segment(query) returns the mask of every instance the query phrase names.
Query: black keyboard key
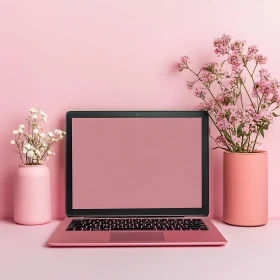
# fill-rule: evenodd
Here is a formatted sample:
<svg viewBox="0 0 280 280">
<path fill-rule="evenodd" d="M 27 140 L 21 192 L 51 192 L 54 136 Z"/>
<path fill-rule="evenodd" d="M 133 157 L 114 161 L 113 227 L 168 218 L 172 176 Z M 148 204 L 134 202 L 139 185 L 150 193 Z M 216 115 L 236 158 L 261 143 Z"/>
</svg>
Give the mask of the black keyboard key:
<svg viewBox="0 0 280 280">
<path fill-rule="evenodd" d="M 151 219 L 147 218 L 127 218 L 115 219 L 117 218 L 110 219 L 102 218 L 96 219 L 92 218 L 92 219 L 73 219 L 66 230 L 73 231 L 75 230 L 80 231 L 95 231 L 122 230 L 178 230 L 208 230 L 208 229 L 201 219 L 195 219 L 169 218 L 171 219 L 155 218 Z"/>
</svg>

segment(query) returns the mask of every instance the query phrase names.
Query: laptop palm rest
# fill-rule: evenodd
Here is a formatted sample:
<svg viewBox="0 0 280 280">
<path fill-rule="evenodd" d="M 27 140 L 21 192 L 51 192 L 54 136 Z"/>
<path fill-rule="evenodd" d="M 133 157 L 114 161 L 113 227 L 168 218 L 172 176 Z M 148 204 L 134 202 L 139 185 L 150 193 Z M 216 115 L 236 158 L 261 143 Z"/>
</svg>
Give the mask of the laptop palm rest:
<svg viewBox="0 0 280 280">
<path fill-rule="evenodd" d="M 111 232 L 110 235 L 110 242 L 156 242 L 160 242 L 165 241 L 164 234 L 161 232 Z"/>
</svg>

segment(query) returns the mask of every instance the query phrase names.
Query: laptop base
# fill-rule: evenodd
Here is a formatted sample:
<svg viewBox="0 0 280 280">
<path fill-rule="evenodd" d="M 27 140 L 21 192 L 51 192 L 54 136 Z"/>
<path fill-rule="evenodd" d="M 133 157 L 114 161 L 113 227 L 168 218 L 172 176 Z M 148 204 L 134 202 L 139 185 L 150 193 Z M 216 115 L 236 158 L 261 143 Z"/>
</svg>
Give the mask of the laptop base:
<svg viewBox="0 0 280 280">
<path fill-rule="evenodd" d="M 63 221 L 57 228 L 50 238 L 47 243 L 49 246 L 62 247 L 121 247 L 150 246 L 154 247 L 157 246 L 211 246 L 224 245 L 228 242 L 226 240 L 214 225 L 209 218 L 197 217 L 197 219 L 201 219 L 207 228 L 209 230 L 191 230 L 187 231 L 181 230 L 156 230 L 152 231 L 148 230 L 121 230 L 115 231 L 111 230 L 105 231 L 71 231 L 67 230 L 73 219 L 85 219 L 83 218 L 66 217 Z M 192 219 L 196 219 L 196 217 L 190 217 Z"/>
</svg>

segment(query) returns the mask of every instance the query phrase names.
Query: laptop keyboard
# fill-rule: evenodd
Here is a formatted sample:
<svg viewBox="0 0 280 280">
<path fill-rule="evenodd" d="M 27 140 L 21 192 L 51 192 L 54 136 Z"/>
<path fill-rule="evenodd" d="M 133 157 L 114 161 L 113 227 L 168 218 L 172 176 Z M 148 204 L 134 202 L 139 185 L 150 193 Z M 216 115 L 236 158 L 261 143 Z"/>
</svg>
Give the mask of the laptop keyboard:
<svg viewBox="0 0 280 280">
<path fill-rule="evenodd" d="M 182 219 L 172 218 L 168 219 L 154 218 L 138 218 L 114 219 L 73 219 L 66 230 L 69 231 L 122 231 L 127 230 L 131 231 L 135 230 L 139 231 L 140 230 L 183 230 L 187 231 L 192 230 L 196 231 L 200 230 L 204 231 L 208 229 L 201 219 Z"/>
</svg>

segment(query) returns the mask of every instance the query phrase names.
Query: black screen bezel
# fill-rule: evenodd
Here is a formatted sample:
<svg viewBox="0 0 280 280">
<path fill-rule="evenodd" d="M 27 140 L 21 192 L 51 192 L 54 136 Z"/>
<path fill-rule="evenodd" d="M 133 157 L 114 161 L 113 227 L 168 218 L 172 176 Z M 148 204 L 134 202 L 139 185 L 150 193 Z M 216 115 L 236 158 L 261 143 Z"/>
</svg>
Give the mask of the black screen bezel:
<svg viewBox="0 0 280 280">
<path fill-rule="evenodd" d="M 209 212 L 209 136 L 209 122 L 208 113 L 203 111 L 70 111 L 66 113 L 66 217 L 104 217 L 108 216 L 112 217 L 127 216 L 208 216 Z M 73 209 L 72 206 L 72 118 L 200 118 L 202 121 L 202 196 L 202 208 L 169 208 L 121 209 Z"/>
</svg>

